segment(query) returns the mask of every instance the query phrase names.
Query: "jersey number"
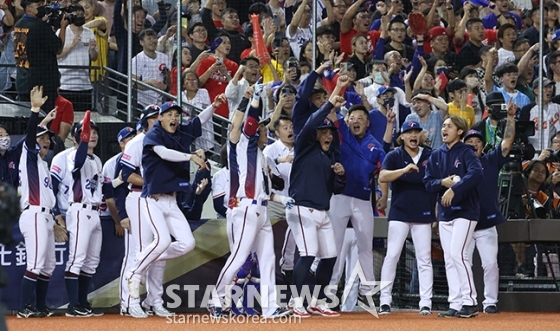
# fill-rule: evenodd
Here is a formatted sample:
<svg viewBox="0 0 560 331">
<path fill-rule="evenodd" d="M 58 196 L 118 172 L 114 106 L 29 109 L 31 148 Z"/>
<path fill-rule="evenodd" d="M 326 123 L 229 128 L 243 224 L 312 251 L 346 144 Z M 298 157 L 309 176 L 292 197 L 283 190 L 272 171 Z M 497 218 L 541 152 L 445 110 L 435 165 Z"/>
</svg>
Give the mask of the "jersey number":
<svg viewBox="0 0 560 331">
<path fill-rule="evenodd" d="M 49 177 L 45 177 L 44 180 L 44 186 L 47 188 L 53 189 L 52 185 L 50 181 Z"/>
</svg>

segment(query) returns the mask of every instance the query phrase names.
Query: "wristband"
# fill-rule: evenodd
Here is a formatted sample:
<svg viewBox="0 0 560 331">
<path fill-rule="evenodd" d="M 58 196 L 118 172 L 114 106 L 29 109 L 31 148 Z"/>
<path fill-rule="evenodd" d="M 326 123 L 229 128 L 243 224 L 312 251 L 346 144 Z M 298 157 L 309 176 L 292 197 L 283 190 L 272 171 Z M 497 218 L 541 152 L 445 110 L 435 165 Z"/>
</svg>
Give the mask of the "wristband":
<svg viewBox="0 0 560 331">
<path fill-rule="evenodd" d="M 113 181 L 112 179 L 112 184 L 113 188 L 115 188 L 119 186 L 125 182 L 121 179 L 117 177 Z"/>
</svg>

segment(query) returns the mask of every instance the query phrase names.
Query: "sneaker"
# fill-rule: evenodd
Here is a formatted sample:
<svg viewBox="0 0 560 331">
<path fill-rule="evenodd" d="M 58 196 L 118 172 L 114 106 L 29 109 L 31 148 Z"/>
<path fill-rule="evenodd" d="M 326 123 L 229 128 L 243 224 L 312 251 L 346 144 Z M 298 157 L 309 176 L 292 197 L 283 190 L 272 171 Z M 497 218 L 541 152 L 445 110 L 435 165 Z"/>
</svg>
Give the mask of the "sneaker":
<svg viewBox="0 0 560 331">
<path fill-rule="evenodd" d="M 458 317 L 463 318 L 469 318 L 474 317 L 478 315 L 478 307 L 476 306 L 471 306 L 463 305 L 461 309 L 457 314 Z"/>
<path fill-rule="evenodd" d="M 266 317 L 269 318 L 277 318 L 286 316 L 291 315 L 292 311 L 284 307 L 280 307 L 276 309 L 270 317 Z"/>
<path fill-rule="evenodd" d="M 130 314 L 128 308 L 129 307 L 121 306 L 120 307 L 120 315 L 123 316 L 130 316 Z"/>
<path fill-rule="evenodd" d="M 379 315 L 387 315 L 391 313 L 391 307 L 389 305 L 385 304 L 384 304 L 380 306 L 379 311 Z"/>
<path fill-rule="evenodd" d="M 457 317 L 457 315 L 458 311 L 454 309 L 451 308 L 446 311 L 438 314 L 438 317 L 451 318 Z"/>
<path fill-rule="evenodd" d="M 293 308 L 295 304 L 294 298 L 292 297 L 291 297 L 287 305 L 287 308 L 291 310 L 293 310 Z"/>
<path fill-rule="evenodd" d="M 46 306 L 45 311 L 41 312 L 45 314 L 45 317 L 55 317 L 62 316 L 62 313 L 58 312 L 56 312 L 47 307 Z"/>
<path fill-rule="evenodd" d="M 86 305 L 88 306 L 84 306 L 84 309 L 89 312 L 92 316 L 97 317 L 103 316 L 105 314 L 102 311 L 92 308 L 91 305 Z"/>
<path fill-rule="evenodd" d="M 420 310 L 419 314 L 422 315 L 430 315 L 432 314 L 431 309 L 430 307 L 424 306 L 420 309 Z"/>
<path fill-rule="evenodd" d="M 293 274 L 293 270 L 286 270 L 282 269 L 281 272 L 282 273 L 284 282 L 288 285 L 290 285 L 292 284 Z"/>
<path fill-rule="evenodd" d="M 305 308 L 303 305 L 303 299 L 299 297 L 295 298 L 292 297 L 288 305 L 289 309 L 293 310 L 293 315 L 297 316 L 301 318 L 309 318 L 311 315 Z"/>
<path fill-rule="evenodd" d="M 38 311 L 37 311 L 29 306 L 28 306 L 23 310 L 18 311 L 17 316 L 17 318 L 35 318 L 40 317 L 42 316 L 38 316 Z"/>
<path fill-rule="evenodd" d="M 484 310 L 484 313 L 487 314 L 497 314 L 498 312 L 498 310 L 496 306 L 494 305 L 489 305 L 491 306 L 487 306 Z"/>
<path fill-rule="evenodd" d="M 208 309 L 210 313 L 210 317 L 216 319 L 217 319 L 221 318 L 225 316 L 223 312 L 221 307 L 210 306 Z"/>
<path fill-rule="evenodd" d="M 84 308 L 78 305 L 75 306 L 71 308 L 70 309 L 69 307 L 65 315 L 68 317 L 91 317 L 92 315 L 91 313 Z"/>
<path fill-rule="evenodd" d="M 325 298 L 321 300 L 317 300 L 316 304 L 314 305 L 308 305 L 307 311 L 312 314 L 319 315 L 326 317 L 337 317 L 341 314 L 330 309 L 326 303 L 326 302 Z"/>
<path fill-rule="evenodd" d="M 136 305 L 128 307 L 128 313 L 131 317 L 136 318 L 147 318 L 148 316 L 148 314 L 144 311 L 140 305 Z"/>
<path fill-rule="evenodd" d="M 248 307 L 243 309 L 244 314 L 248 316 L 258 316 L 262 314 L 257 310 L 253 308 Z M 286 309 L 289 311 L 289 309 L 285 308 Z"/>
<path fill-rule="evenodd" d="M 147 304 L 144 302 L 142 302 L 142 306 L 145 310 L 148 315 L 155 315 L 161 317 L 169 317 L 174 315 L 175 314 L 171 312 L 162 306 L 164 305 L 151 306 Z"/>
<path fill-rule="evenodd" d="M 128 288 L 129 294 L 132 298 L 136 299 L 140 298 L 140 281 L 135 279 L 128 279 L 127 284 L 128 282 Z"/>
</svg>

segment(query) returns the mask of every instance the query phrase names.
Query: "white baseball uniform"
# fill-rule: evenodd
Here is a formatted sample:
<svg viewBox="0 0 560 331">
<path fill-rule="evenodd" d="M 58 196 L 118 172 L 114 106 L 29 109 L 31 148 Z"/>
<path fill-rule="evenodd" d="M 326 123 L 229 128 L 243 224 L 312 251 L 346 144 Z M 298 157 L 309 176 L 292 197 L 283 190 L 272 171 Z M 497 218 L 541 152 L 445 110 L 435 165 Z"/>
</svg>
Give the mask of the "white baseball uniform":
<svg viewBox="0 0 560 331">
<path fill-rule="evenodd" d="M 229 196 L 229 187 L 230 183 L 229 174 L 229 169 L 224 167 L 214 174 L 212 180 L 212 191 L 213 199 L 220 198 L 218 197 L 224 196 L 223 200 L 224 206 L 227 210 L 228 206 Z M 222 218 L 222 215 L 217 214 L 216 218 Z"/>
<path fill-rule="evenodd" d="M 171 63 L 168 56 L 164 53 L 156 52 L 156 57 L 152 58 L 146 55 L 144 52 L 139 52 L 132 60 L 132 75 L 140 77 L 142 81 L 153 80 L 164 82 L 164 77 L 162 71 L 164 67 L 170 70 L 171 66 Z M 162 100 L 162 96 L 157 93 L 157 92 L 149 90 L 138 90 L 138 103 L 143 106 L 147 106 L 151 104 L 161 104 Z"/>
<path fill-rule="evenodd" d="M 67 210 L 70 208 L 69 200 L 69 195 L 70 187 L 72 184 L 72 176 L 69 174 L 73 168 L 73 156 L 75 152 L 75 148 L 71 148 L 63 151 L 54 156 L 51 163 L 50 174 L 58 179 L 59 183 L 57 198 L 57 204 L 63 218 L 66 219 Z"/>
<path fill-rule="evenodd" d="M 484 272 L 484 295 L 483 308 L 497 305 L 499 288 L 499 270 L 497 260 L 499 246 L 498 245 L 498 235 L 496 227 L 495 226 L 488 228 L 474 231 L 473 239 L 468 248 L 468 258 L 472 267 L 473 256 L 475 245 L 479 252 Z"/>
</svg>

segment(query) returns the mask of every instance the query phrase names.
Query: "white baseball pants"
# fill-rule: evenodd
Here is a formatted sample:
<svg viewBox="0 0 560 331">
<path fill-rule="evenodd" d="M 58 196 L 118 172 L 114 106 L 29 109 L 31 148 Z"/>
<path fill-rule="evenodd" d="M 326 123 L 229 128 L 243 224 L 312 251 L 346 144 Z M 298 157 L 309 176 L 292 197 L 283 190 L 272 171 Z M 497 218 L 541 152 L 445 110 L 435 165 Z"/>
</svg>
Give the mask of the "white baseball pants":
<svg viewBox="0 0 560 331">
<path fill-rule="evenodd" d="M 485 308 L 492 305 L 497 305 L 499 288 L 499 271 L 497 258 L 498 256 L 498 236 L 496 227 L 495 226 L 482 230 L 474 231 L 473 238 L 468 250 L 468 256 L 472 267 L 473 256 L 475 245 L 477 249 L 482 263 L 484 277 L 484 296 L 483 307 Z"/>
<path fill-rule="evenodd" d="M 51 276 L 55 268 L 56 262 L 55 250 L 54 221 L 52 215 L 42 211 L 42 207 L 35 206 L 31 206 L 20 214 L 19 225 L 20 231 L 23 236 L 25 245 L 27 266 L 26 270 L 37 275 Z"/>
</svg>

